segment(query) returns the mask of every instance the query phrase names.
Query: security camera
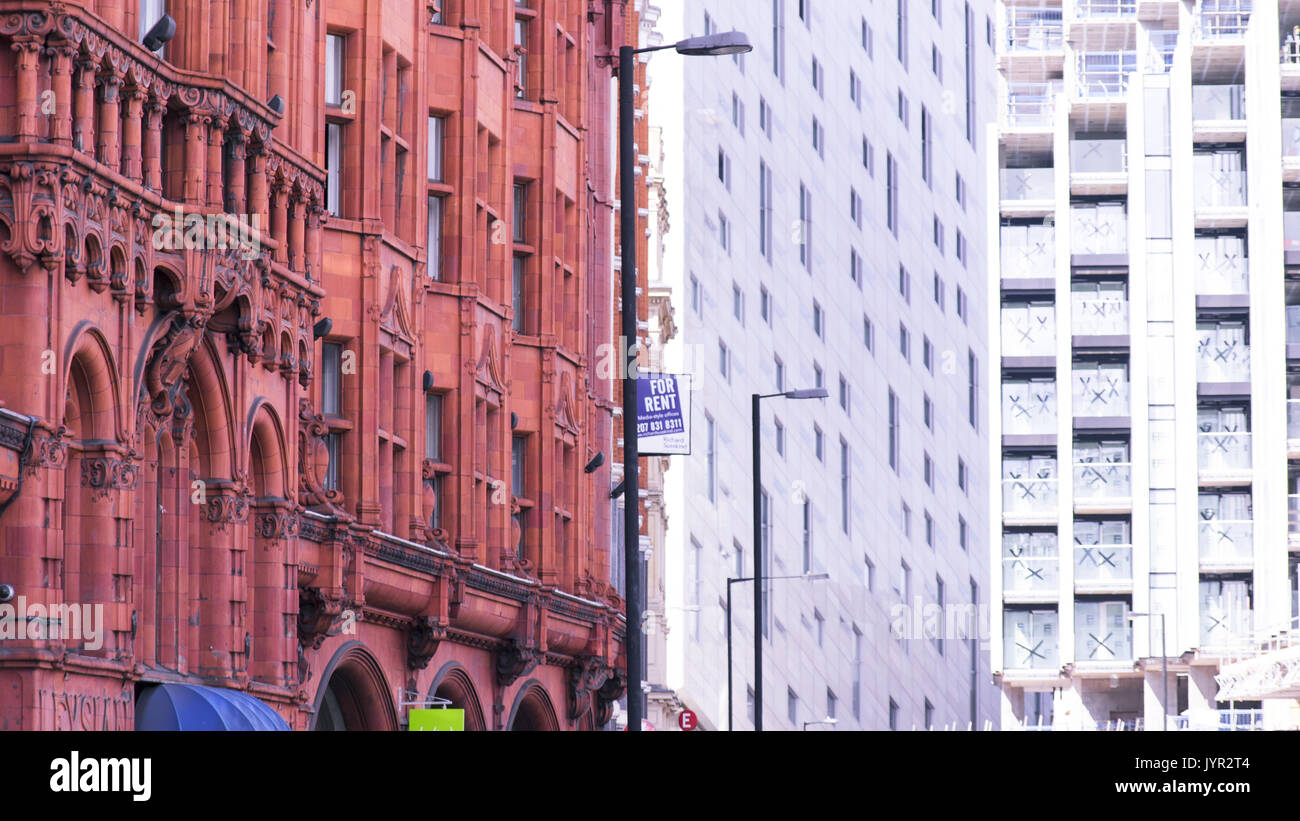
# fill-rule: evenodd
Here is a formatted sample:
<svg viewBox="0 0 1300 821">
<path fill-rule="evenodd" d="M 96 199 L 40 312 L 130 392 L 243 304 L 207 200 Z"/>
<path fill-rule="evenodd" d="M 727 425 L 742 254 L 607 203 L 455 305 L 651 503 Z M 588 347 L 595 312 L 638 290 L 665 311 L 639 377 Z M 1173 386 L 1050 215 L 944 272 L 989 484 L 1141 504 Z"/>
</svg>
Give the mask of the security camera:
<svg viewBox="0 0 1300 821">
<path fill-rule="evenodd" d="M 15 598 L 16 594 L 15 588 L 10 584 L 4 583 L 0 583 L 0 603 L 6 603 L 11 601 Z"/>
<path fill-rule="evenodd" d="M 150 28 L 141 42 L 148 51 L 156 51 L 175 36 L 176 30 L 176 22 L 170 15 L 165 14 Z"/>
</svg>

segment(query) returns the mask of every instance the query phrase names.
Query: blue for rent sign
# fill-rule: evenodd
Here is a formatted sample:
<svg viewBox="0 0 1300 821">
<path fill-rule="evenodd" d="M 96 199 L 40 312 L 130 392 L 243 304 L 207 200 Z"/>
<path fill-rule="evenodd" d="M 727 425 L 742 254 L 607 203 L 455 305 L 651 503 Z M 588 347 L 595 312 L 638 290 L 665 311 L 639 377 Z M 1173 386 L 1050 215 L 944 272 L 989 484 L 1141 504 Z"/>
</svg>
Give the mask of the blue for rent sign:
<svg viewBox="0 0 1300 821">
<path fill-rule="evenodd" d="M 685 455 L 690 453 L 690 378 L 684 375 L 643 373 L 637 380 L 638 408 L 637 424 L 638 436 L 638 449 L 641 455 Z"/>
</svg>

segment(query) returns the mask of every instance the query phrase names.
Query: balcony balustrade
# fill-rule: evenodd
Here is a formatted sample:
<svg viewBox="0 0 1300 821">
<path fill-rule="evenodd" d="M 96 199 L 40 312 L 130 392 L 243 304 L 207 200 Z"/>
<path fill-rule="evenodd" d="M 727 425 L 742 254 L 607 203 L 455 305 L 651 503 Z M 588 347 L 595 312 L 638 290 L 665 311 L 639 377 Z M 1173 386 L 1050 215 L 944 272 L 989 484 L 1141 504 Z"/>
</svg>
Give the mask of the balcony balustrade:
<svg viewBox="0 0 1300 821">
<path fill-rule="evenodd" d="M 1072 309 L 1071 330 L 1074 336 L 1087 335 L 1125 335 L 1129 333 L 1129 302 L 1122 298 L 1097 298 L 1073 294 L 1072 299 Z"/>
<path fill-rule="evenodd" d="M 223 77 L 176 69 L 79 6 L 67 4 L 55 15 L 14 14 L 0 28 L 16 55 L 16 132 L 0 143 L 0 164 L 17 157 L 31 164 L 34 174 L 15 176 L 12 195 L 15 224 L 39 226 L 37 231 L 15 232 L 11 257 L 21 270 L 60 270 L 74 283 L 84 276 L 93 292 L 107 291 L 141 311 L 154 299 L 155 268 L 173 271 L 173 299 L 215 315 L 236 301 L 294 318 L 295 324 L 310 326 L 318 312 L 323 206 L 325 172 L 271 138 L 281 115 Z M 258 332 L 259 316 L 243 315 L 233 333 L 243 351 L 257 358 L 264 347 Z M 114 235 L 123 233 L 150 238 L 130 261 L 106 254 Z M 52 91 L 53 111 L 41 113 L 38 88 Z M 298 370 L 298 349 L 284 360 Z M 276 300 L 263 299 L 265 288 L 276 292 Z"/>
<path fill-rule="evenodd" d="M 1073 467 L 1074 493 L 1075 504 L 1094 504 L 1129 499 L 1132 495 L 1132 464 L 1127 462 L 1097 462 L 1078 462 Z"/>
<path fill-rule="evenodd" d="M 1010 7 L 1009 12 L 1014 13 L 1014 18 L 1008 22 L 1005 28 L 1005 48 L 1008 53 L 1037 53 L 1063 50 L 1064 45 L 1062 16 L 1060 9 L 1040 9 L 1024 10 Z"/>
<path fill-rule="evenodd" d="M 1133 50 L 1119 52 L 1086 52 L 1078 55 L 1076 75 L 1076 95 L 1082 99 L 1105 99 L 1122 97 L 1127 91 L 1129 78 L 1137 69 L 1137 53 Z"/>
<path fill-rule="evenodd" d="M 1211 519 L 1199 521 L 1199 557 L 1203 566 L 1229 566 L 1234 568 L 1250 565 L 1253 555 L 1253 520 L 1241 520 Z"/>
<path fill-rule="evenodd" d="M 1074 7 L 1076 20 L 1094 20 L 1118 18 L 1135 18 L 1137 14 L 1137 0 L 1075 0 Z"/>
<path fill-rule="evenodd" d="M 1055 477 L 1045 478 L 1035 478 L 1026 477 L 1003 479 L 1003 508 L 1004 516 L 1013 517 L 1051 518 L 1056 516 L 1058 503 L 1059 479 Z"/>
<path fill-rule="evenodd" d="M 1251 437 L 1249 432 L 1212 431 L 1199 433 L 1198 458 L 1198 468 L 1201 475 L 1221 476 L 1225 474 L 1249 474 L 1252 466 Z"/>
<path fill-rule="evenodd" d="M 1005 379 L 1002 385 L 1002 415 L 1004 435 L 1015 436 L 1056 434 L 1058 419 L 1057 388 L 1055 381 L 1050 379 Z"/>
<path fill-rule="evenodd" d="M 1054 277 L 1055 265 L 1055 226 L 1047 223 L 1017 223 L 1001 225 L 1000 237 L 1001 275 L 1007 279 L 1049 279 Z"/>
<path fill-rule="evenodd" d="M 1054 116 L 1057 85 L 1053 83 L 1009 83 L 1003 111 L 1003 126 L 1009 128 L 1051 128 L 1054 124 Z"/>
<path fill-rule="evenodd" d="M 1193 37 L 1202 40 L 1236 40 L 1244 38 L 1251 18 L 1252 0 L 1197 0 L 1193 16 Z"/>
<path fill-rule="evenodd" d="M 1122 255 L 1128 252 L 1127 233 L 1127 209 L 1122 201 L 1110 202 L 1080 202 L 1071 205 L 1071 250 L 1074 255 Z"/>
<path fill-rule="evenodd" d="M 1132 563 L 1133 550 L 1131 545 L 1093 544 L 1089 545 L 1076 545 L 1074 549 L 1074 577 L 1076 588 L 1084 588 L 1093 589 L 1131 586 L 1133 578 Z"/>
<path fill-rule="evenodd" d="M 1249 272 L 1245 238 L 1237 235 L 1199 235 L 1194 238 L 1194 249 L 1196 260 L 1196 293 L 1204 295 L 1240 295 L 1249 293 Z"/>
<path fill-rule="evenodd" d="M 1001 312 L 1002 344 L 1002 356 L 1007 357 L 1041 357 L 1054 355 L 1056 334 L 1055 307 L 1049 303 L 1011 303 L 1003 305 Z"/>
<path fill-rule="evenodd" d="M 1075 362 L 1071 376 L 1073 412 L 1074 417 L 1124 417 L 1130 415 L 1130 403 L 1131 387 L 1128 376 L 1127 364 L 1118 363 Z"/>
<path fill-rule="evenodd" d="M 1250 378 L 1250 348 L 1246 341 L 1244 325 L 1219 325 L 1212 323 L 1198 323 L 1197 378 L 1199 382 L 1212 383 L 1239 383 L 1248 382 Z"/>
<path fill-rule="evenodd" d="M 1029 201 L 1052 200 L 1055 195 L 1055 176 L 1054 169 L 1050 167 L 1043 168 L 1007 168 L 1001 170 L 1001 183 L 1002 199 L 1010 201 Z"/>
</svg>

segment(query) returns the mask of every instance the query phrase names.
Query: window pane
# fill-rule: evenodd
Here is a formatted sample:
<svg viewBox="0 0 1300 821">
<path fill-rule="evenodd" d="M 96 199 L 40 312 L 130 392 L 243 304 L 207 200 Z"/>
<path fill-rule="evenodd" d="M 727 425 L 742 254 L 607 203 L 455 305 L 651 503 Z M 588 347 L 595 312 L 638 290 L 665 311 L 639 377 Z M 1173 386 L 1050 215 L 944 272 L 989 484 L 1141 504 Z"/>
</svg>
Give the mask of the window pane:
<svg viewBox="0 0 1300 821">
<path fill-rule="evenodd" d="M 344 36 L 331 34 L 326 36 L 326 93 L 325 102 L 330 105 L 340 105 L 342 101 L 344 60 Z"/>
<path fill-rule="evenodd" d="M 328 123 L 326 130 L 327 205 L 327 209 L 331 214 L 336 216 L 340 215 L 341 185 L 342 125 L 335 123 Z"/>
<path fill-rule="evenodd" d="M 443 181 L 444 177 L 443 166 L 445 118 L 431 115 L 428 119 L 428 179 L 432 181 Z"/>
<path fill-rule="evenodd" d="M 437 394 L 427 394 L 425 413 L 426 417 L 425 446 L 425 458 L 437 461 L 440 457 L 441 419 L 441 412 L 442 396 Z"/>
<path fill-rule="evenodd" d="M 427 275 L 434 280 L 441 280 L 441 248 L 443 213 L 443 202 L 440 197 L 428 196 L 427 259 Z"/>
<path fill-rule="evenodd" d="M 334 343 L 324 343 L 322 350 L 322 371 L 321 375 L 322 405 L 322 414 L 339 415 L 341 404 L 341 345 Z"/>
</svg>

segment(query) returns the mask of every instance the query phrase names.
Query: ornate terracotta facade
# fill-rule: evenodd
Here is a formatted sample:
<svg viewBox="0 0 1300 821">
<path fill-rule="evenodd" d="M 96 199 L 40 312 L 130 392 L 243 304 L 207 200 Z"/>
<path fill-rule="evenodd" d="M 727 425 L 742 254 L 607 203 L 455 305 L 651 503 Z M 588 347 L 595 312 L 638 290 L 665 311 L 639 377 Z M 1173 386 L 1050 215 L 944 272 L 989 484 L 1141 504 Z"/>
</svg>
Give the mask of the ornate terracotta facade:
<svg viewBox="0 0 1300 821">
<path fill-rule="evenodd" d="M 401 728 L 406 704 L 443 697 L 466 709 L 466 729 L 590 729 L 603 725 L 622 689 L 620 600 L 609 580 L 612 387 L 595 366 L 613 332 L 610 53 L 633 22 L 632 2 L 610 0 L 383 2 L 307 0 L 166 1 L 177 35 L 154 55 L 141 45 L 141 14 L 165 5 L 124 0 L 0 1 L 0 578 L 30 603 L 104 605 L 102 647 L 80 638 L 0 638 L 0 729 L 132 729 L 138 693 L 155 683 L 184 682 L 243 690 L 272 706 L 292 727 Z"/>
</svg>

